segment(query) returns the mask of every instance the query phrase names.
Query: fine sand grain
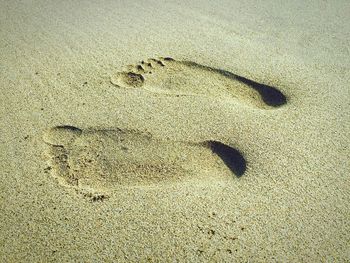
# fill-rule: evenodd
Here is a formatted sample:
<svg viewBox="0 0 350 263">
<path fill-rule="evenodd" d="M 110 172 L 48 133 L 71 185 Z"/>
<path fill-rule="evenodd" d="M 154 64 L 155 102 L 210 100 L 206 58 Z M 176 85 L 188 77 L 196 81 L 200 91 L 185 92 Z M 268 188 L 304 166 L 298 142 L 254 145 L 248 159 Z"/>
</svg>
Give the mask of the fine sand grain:
<svg viewBox="0 0 350 263">
<path fill-rule="evenodd" d="M 350 3 L 346 1 L 200 1 L 0 1 L 0 177 L 0 262 L 311 262 L 350 262 L 350 163 L 349 159 L 350 129 Z"/>
</svg>

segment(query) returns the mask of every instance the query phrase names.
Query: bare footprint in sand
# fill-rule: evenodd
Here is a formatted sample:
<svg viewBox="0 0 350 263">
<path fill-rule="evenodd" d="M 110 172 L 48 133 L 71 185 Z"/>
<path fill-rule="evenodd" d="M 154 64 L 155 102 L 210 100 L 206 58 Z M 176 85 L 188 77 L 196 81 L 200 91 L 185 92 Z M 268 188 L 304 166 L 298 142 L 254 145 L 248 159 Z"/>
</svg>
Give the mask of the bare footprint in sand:
<svg viewBox="0 0 350 263">
<path fill-rule="evenodd" d="M 266 109 L 280 106 L 286 103 L 286 97 L 277 88 L 259 83 L 249 79 L 239 76 L 227 71 L 202 65 L 189 61 L 178 61 L 171 58 L 162 58 L 158 59 L 149 59 L 137 65 L 130 65 L 126 67 L 124 71 L 114 73 L 111 77 L 111 82 L 117 86 L 127 88 L 143 88 L 152 92 L 177 96 L 204 96 L 214 98 L 229 99 L 233 99 L 237 102 L 255 106 L 259 108 Z"/>
<path fill-rule="evenodd" d="M 234 174 L 239 177 L 243 174 L 246 168 L 246 162 L 242 155 L 236 150 L 225 144 L 215 141 L 207 141 L 199 143 L 190 143 L 158 139 L 149 134 L 131 130 L 124 130 L 116 128 L 110 129 L 88 129 L 84 130 L 70 126 L 57 126 L 46 131 L 43 138 L 48 147 L 47 155 L 49 160 L 51 173 L 57 178 L 62 185 L 74 188 L 84 193 L 103 192 L 123 187 L 138 186 L 143 186 L 162 183 L 169 183 L 187 180 L 205 180 L 225 178 L 230 178 Z"/>
</svg>

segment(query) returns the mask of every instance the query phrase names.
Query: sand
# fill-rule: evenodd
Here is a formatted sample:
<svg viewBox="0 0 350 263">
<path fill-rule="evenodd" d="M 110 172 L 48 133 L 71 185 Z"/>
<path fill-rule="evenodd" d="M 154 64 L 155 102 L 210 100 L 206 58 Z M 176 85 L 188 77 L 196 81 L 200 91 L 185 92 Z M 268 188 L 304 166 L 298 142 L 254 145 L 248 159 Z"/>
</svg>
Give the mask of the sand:
<svg viewBox="0 0 350 263">
<path fill-rule="evenodd" d="M 350 189 L 349 178 L 350 110 L 349 99 L 350 69 L 350 4 L 346 1 L 149 1 L 0 1 L 0 140 L 0 198 L 0 262 L 345 262 L 350 261 Z"/>
</svg>

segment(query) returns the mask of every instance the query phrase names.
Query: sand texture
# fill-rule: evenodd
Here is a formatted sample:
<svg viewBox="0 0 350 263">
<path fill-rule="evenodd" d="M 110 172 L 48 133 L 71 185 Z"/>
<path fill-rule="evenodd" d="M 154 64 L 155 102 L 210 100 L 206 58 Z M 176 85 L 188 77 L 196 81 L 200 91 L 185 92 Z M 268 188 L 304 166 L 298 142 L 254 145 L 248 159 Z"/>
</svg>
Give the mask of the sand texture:
<svg viewBox="0 0 350 263">
<path fill-rule="evenodd" d="M 0 258 L 0 262 L 350 262 L 350 15 L 350 3 L 346 1 L 200 1 L 0 1 Z"/>
</svg>

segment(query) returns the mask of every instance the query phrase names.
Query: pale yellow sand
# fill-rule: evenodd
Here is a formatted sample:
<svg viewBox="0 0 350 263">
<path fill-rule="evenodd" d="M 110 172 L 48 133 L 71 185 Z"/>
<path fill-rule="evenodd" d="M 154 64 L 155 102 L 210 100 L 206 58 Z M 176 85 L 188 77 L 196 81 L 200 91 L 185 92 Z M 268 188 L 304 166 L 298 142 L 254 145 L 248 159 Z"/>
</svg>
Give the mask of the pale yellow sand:
<svg viewBox="0 0 350 263">
<path fill-rule="evenodd" d="M 0 262 L 9 262 L 264 262 L 350 262 L 350 186 L 349 179 L 350 109 L 349 105 L 350 65 L 350 4 L 346 1 L 228 1 L 51 1 L 0 1 L 0 154 Z M 287 102 L 273 105 L 245 83 L 239 82 L 235 75 L 274 87 L 286 97 Z M 224 145 L 240 153 L 246 162 L 246 170 L 240 177 L 235 176 L 215 149 Z M 164 69 L 157 57 L 170 57 L 176 60 L 164 60 Z"/>
</svg>

